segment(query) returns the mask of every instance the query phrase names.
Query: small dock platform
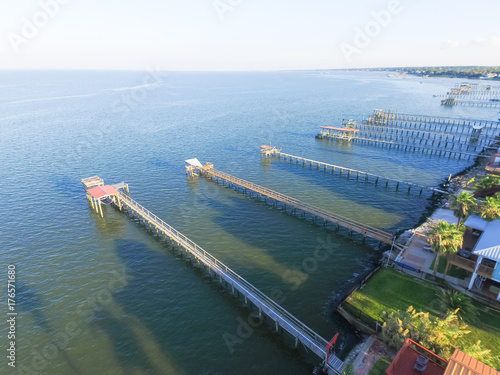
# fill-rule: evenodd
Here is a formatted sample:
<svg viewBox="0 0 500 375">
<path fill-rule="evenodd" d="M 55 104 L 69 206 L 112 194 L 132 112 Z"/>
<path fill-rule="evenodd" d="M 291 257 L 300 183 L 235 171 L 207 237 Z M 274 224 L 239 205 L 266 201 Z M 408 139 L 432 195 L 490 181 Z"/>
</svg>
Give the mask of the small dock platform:
<svg viewBox="0 0 500 375">
<path fill-rule="evenodd" d="M 281 151 L 282 150 L 276 147 L 277 146 L 265 145 L 261 145 L 260 148 L 260 152 L 261 156 L 268 157 L 272 156 L 273 155 L 277 152 Z"/>
<path fill-rule="evenodd" d="M 86 178 L 81 180 L 82 183 L 86 192 L 86 196 L 92 207 L 99 214 L 103 217 L 102 203 L 111 202 L 120 205 L 120 201 L 118 198 L 120 191 L 124 191 L 128 192 L 128 185 L 122 182 L 118 184 L 112 185 L 105 185 L 103 180 L 97 176 Z"/>
<path fill-rule="evenodd" d="M 354 137 L 355 133 L 359 132 L 359 129 L 352 127 L 347 126 L 345 127 L 323 126 L 321 126 L 321 132 L 315 137 L 320 138 L 333 138 L 350 141 Z"/>
</svg>

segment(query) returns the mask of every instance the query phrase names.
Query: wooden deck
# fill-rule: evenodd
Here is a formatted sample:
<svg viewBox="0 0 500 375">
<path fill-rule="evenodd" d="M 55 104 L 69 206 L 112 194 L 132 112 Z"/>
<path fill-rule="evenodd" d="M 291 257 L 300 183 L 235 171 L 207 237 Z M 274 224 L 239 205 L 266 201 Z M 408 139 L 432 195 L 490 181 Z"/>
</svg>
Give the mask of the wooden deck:
<svg viewBox="0 0 500 375">
<path fill-rule="evenodd" d="M 372 238 L 386 244 L 393 245 L 394 236 L 390 233 L 332 213 L 299 200 L 272 190 L 244 180 L 214 169 L 212 164 L 208 163 L 202 170 L 203 175 L 213 180 L 222 181 L 250 191 L 262 196 L 269 198 L 288 206 L 295 210 L 300 210 L 305 213 L 309 213 L 314 216 L 333 223 L 347 229 L 352 232 L 356 232 L 366 237 Z"/>
<path fill-rule="evenodd" d="M 301 343 L 309 350 L 315 353 L 322 361 L 326 360 L 326 349 L 328 342 L 283 308 L 239 275 L 202 248 L 141 205 L 125 194 L 120 192 L 113 203 L 119 207 L 126 209 L 130 214 L 141 219 L 144 224 L 161 236 L 174 243 L 188 253 L 207 268 L 212 273 L 218 275 L 219 281 L 231 287 L 233 292 L 236 291 L 244 296 L 245 301 L 250 301 L 258 311 L 260 315 L 264 314 L 273 321 L 277 332 L 280 328 L 295 338 L 295 344 Z M 344 366 L 343 362 L 334 355 L 330 353 L 328 363 L 324 366 L 332 373 L 340 374 Z"/>
<path fill-rule="evenodd" d="M 486 266 L 487 265 L 481 264 L 477 265 L 477 261 L 465 258 L 464 258 L 456 254 L 453 254 L 448 258 L 450 263 L 456 266 L 466 270 L 470 272 L 475 272 L 479 275 L 487 278 L 488 279 L 493 278 L 494 268 Z"/>
<path fill-rule="evenodd" d="M 360 176 L 362 181 L 369 182 L 371 180 L 376 184 L 385 181 L 386 187 L 390 181 L 396 185 L 396 190 L 398 190 L 400 185 L 408 185 L 408 193 L 412 187 L 418 188 L 421 194 L 423 189 L 429 190 L 441 194 L 446 194 L 446 191 L 432 187 L 400 180 L 388 178 L 367 172 L 357 170 L 314 160 L 301 157 L 281 152 L 276 152 L 275 154 L 279 159 L 291 162 L 302 163 L 305 167 L 308 163 L 311 167 L 316 165 L 318 170 L 319 168 L 326 172 L 329 168 L 333 175 L 337 169 L 340 177 L 344 174 L 349 180 L 352 174 L 359 182 Z"/>
</svg>

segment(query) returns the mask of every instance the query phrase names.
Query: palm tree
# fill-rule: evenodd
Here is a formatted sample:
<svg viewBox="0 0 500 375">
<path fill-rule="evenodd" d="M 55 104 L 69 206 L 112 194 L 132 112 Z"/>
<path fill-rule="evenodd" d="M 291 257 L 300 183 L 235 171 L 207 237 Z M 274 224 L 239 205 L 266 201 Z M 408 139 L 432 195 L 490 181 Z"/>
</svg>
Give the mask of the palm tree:
<svg viewBox="0 0 500 375">
<path fill-rule="evenodd" d="M 466 321 L 473 323 L 478 321 L 478 313 L 477 309 L 473 303 L 471 298 L 464 293 L 454 289 L 440 289 L 436 294 L 440 305 L 440 309 L 442 313 L 446 315 L 450 313 L 455 311 L 458 318 L 462 321 Z"/>
<path fill-rule="evenodd" d="M 450 265 L 450 261 L 451 255 L 456 254 L 463 244 L 463 230 L 458 229 L 451 226 L 451 229 L 446 239 L 446 244 L 443 248 L 443 254 L 447 257 L 447 262 L 445 270 L 443 275 L 443 279 L 445 279 Z"/>
<path fill-rule="evenodd" d="M 437 224 L 432 227 L 428 233 L 428 237 L 431 243 L 433 249 L 436 254 L 436 258 L 434 264 L 433 275 L 436 276 L 438 267 L 439 259 L 444 252 L 448 256 L 457 252 L 462 245 L 463 241 L 463 233 L 453 225 L 441 220 Z M 444 277 L 445 277 L 448 270 L 448 262 Z"/>
<path fill-rule="evenodd" d="M 480 211 L 481 217 L 489 221 L 494 220 L 500 218 L 500 198 L 498 194 L 495 196 L 486 197 L 484 202 L 480 206 Z"/>
<path fill-rule="evenodd" d="M 457 230 L 459 227 L 462 219 L 465 219 L 477 205 L 477 203 L 473 195 L 467 192 L 463 192 L 458 195 L 455 195 L 451 198 L 450 207 L 454 212 L 454 215 L 458 218 L 457 225 Z"/>
<path fill-rule="evenodd" d="M 475 190 L 480 190 L 487 189 L 492 187 L 497 186 L 500 184 L 500 178 L 488 176 L 483 178 L 478 182 L 476 184 L 474 187 Z"/>
</svg>

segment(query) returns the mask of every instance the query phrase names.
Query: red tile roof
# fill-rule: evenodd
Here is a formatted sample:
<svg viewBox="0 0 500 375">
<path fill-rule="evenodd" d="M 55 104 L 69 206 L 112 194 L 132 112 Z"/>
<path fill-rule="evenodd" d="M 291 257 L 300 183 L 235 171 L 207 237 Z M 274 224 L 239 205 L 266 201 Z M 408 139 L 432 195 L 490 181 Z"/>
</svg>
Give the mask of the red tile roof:
<svg viewBox="0 0 500 375">
<path fill-rule="evenodd" d="M 106 196 L 118 194 L 118 191 L 110 185 L 103 185 L 101 186 L 97 186 L 86 191 L 95 198 L 98 199 L 106 197 Z"/>
<path fill-rule="evenodd" d="M 452 357 L 450 358 L 449 363 L 445 371 L 445 375 L 500 375 L 500 372 L 499 372 L 474 358 L 467 354 L 457 349 L 456 349 Z"/>
<path fill-rule="evenodd" d="M 445 371 L 446 361 L 438 356 L 422 347 L 411 340 L 407 339 L 386 371 L 386 375 L 444 375 Z M 422 354 L 428 358 L 430 358 L 424 371 L 418 371 L 414 368 L 417 358 Z M 420 351 L 416 351 L 417 347 L 420 347 Z"/>
</svg>

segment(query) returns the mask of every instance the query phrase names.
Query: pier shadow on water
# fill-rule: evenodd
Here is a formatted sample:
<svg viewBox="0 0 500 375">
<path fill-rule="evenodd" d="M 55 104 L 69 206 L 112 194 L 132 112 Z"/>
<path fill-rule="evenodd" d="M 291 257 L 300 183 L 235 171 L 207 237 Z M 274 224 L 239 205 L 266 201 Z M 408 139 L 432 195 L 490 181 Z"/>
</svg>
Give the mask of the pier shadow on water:
<svg viewBox="0 0 500 375">
<path fill-rule="evenodd" d="M 96 325 L 98 330 L 105 332 L 109 337 L 114 349 L 114 357 L 124 371 L 133 369 L 144 371 L 151 375 L 174 374 L 183 374 L 180 364 L 167 349 L 177 344 L 169 341 L 169 335 L 165 327 L 171 327 L 170 310 L 171 298 L 169 291 L 169 284 L 165 279 L 175 278 L 171 271 L 172 258 L 167 257 L 150 249 L 146 244 L 136 241 L 119 239 L 115 241 L 116 253 L 126 267 L 125 271 L 127 283 L 122 289 L 113 294 L 113 304 L 96 313 L 96 318 L 92 324 Z"/>
<path fill-rule="evenodd" d="M 223 336 L 224 331 L 236 334 L 238 321 L 234 317 L 247 318 L 251 313 L 240 300 L 224 289 L 202 269 L 189 262 L 183 257 L 172 257 L 152 250 L 145 243 L 120 239 L 115 241 L 116 251 L 126 268 L 128 284 L 113 296 L 114 304 L 118 307 L 119 317 L 112 307 L 95 314 L 97 318 L 93 323 L 101 330 L 107 333 L 113 346 L 114 356 L 122 369 L 140 369 L 146 373 L 155 375 L 166 374 L 171 375 L 197 372 L 210 374 L 238 372 L 242 374 L 259 373 L 259 368 L 267 369 L 277 367 L 279 363 L 258 363 L 258 358 L 245 351 L 246 346 L 251 352 L 251 345 L 261 345 L 290 362 L 280 366 L 289 370 L 295 367 L 296 371 L 306 373 L 317 360 L 314 356 L 311 361 L 308 354 L 291 350 L 287 342 L 263 325 L 252 330 L 254 334 L 249 342 L 242 342 L 236 353 L 229 355 Z M 207 356 L 214 351 L 227 358 L 222 365 L 213 355 Z M 212 352 L 204 353 L 204 343 L 210 343 Z M 251 367 L 241 368 L 242 361 L 250 361 Z M 199 347 L 197 354 L 188 348 Z M 166 253 L 173 250 L 162 245 Z M 183 279 L 183 285 L 177 285 L 177 281 Z M 179 275 L 171 274 L 177 271 Z"/>
<path fill-rule="evenodd" d="M 277 162 L 271 166 L 282 173 L 286 173 L 301 179 L 305 179 L 316 188 L 323 189 L 331 192 L 345 201 L 342 208 L 345 212 L 339 211 L 334 213 L 350 217 L 350 212 L 349 201 L 357 205 L 358 209 L 371 207 L 382 214 L 395 215 L 399 216 L 403 219 L 385 229 L 390 230 L 403 227 L 409 227 L 420 217 L 421 211 L 427 207 L 432 193 L 424 189 L 419 196 L 419 188 L 413 188 L 409 193 L 407 184 L 402 184 L 397 191 L 394 182 L 390 182 L 387 188 L 384 181 L 375 186 L 373 181 L 365 182 L 363 175 L 356 181 L 356 175 L 352 174 L 349 180 L 346 172 L 341 176 L 332 174 L 330 170 L 326 172 L 313 167 L 284 163 Z M 320 207 L 325 204 L 339 204 L 339 200 L 332 197 L 330 201 L 314 204 Z M 351 217 L 356 220 L 364 222 L 361 218 Z M 318 199 L 325 194 L 318 194 Z M 323 207 L 328 210 L 332 208 Z"/>
<path fill-rule="evenodd" d="M 17 307 L 21 315 L 30 314 L 36 326 L 44 332 L 48 340 L 36 348 L 36 352 L 42 352 L 44 347 L 48 344 L 53 344 L 58 348 L 57 352 L 58 354 L 55 359 L 47 360 L 46 365 L 49 369 L 51 367 L 50 362 L 53 361 L 60 361 L 61 357 L 71 371 L 72 374 L 78 375 L 82 373 L 72 359 L 66 354 L 65 347 L 61 347 L 64 343 L 59 342 L 56 338 L 57 332 L 52 328 L 49 320 L 43 312 L 44 310 L 44 304 L 39 294 L 34 287 L 29 287 L 21 281 L 17 281 L 16 298 L 18 305 Z M 26 366 L 31 366 L 34 361 L 25 361 L 22 363 Z M 27 337 L 19 337 L 19 340 L 29 339 Z M 33 349 L 29 357 L 33 358 L 34 353 Z"/>
<path fill-rule="evenodd" d="M 105 308 L 96 314 L 96 321 L 93 325 L 97 325 L 100 331 L 105 332 L 114 346 L 114 357 L 120 366 L 125 372 L 135 370 L 147 370 L 147 373 L 153 375 L 161 375 L 167 373 L 155 368 L 148 358 L 148 354 L 147 350 L 139 341 L 134 338 L 134 332 L 131 326 L 134 322 L 126 318 L 118 318 Z"/>
</svg>

